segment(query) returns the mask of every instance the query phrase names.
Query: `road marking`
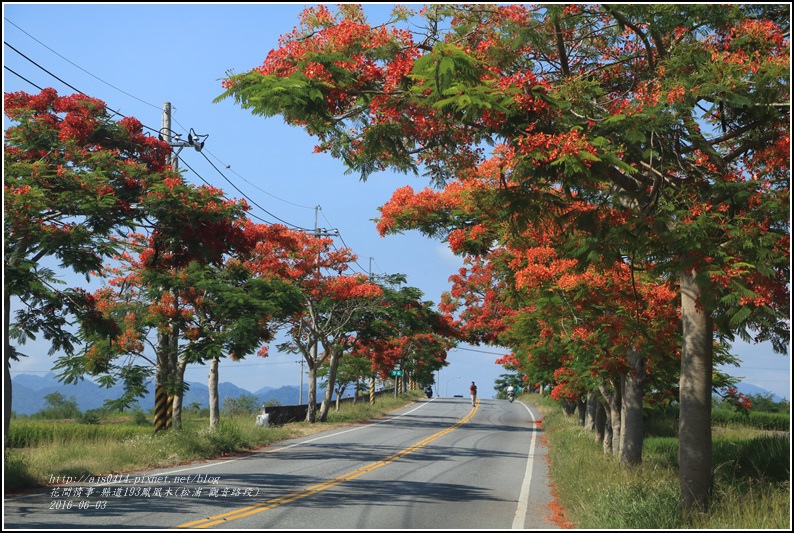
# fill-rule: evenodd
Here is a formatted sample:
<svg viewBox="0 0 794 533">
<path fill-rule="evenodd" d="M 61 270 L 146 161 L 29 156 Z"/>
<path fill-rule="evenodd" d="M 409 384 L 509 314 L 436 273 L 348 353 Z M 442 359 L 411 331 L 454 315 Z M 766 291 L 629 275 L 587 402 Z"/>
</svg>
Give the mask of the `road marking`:
<svg viewBox="0 0 794 533">
<path fill-rule="evenodd" d="M 524 525 L 528 509 L 529 488 L 531 483 L 534 458 L 535 445 L 536 445 L 535 419 L 530 408 L 522 402 L 518 402 L 526 408 L 529 413 L 532 423 L 533 428 L 527 462 L 527 466 L 520 494 L 517 508 L 512 525 L 512 529 L 524 529 Z"/>
<path fill-rule="evenodd" d="M 335 487 L 345 482 L 350 481 L 389 464 L 416 451 L 438 439 L 450 433 L 473 418 L 478 409 L 480 402 L 478 398 L 476 404 L 466 416 L 453 425 L 414 444 L 382 460 L 374 462 L 330 480 L 314 485 L 298 491 L 277 497 L 267 501 L 218 515 L 175 526 L 177 528 L 208 528 L 272 509 L 310 496 Z"/>
<path fill-rule="evenodd" d="M 411 414 L 423 407 L 430 402 L 423 402 L 418 406 L 406 412 L 387 419 L 333 433 L 326 434 L 307 440 L 281 447 L 269 447 L 265 449 L 254 453 L 274 453 L 346 433 L 363 429 L 376 425 L 387 423 L 398 418 Z M 169 470 L 155 474 L 162 476 L 211 467 L 233 462 L 238 461 L 238 458 L 210 462 L 196 466 L 189 466 L 174 470 Z M 14 501 L 23 499 L 41 497 L 41 492 L 4 497 L 4 501 Z M 119 484 L 117 482 L 106 482 L 108 483 L 95 484 L 95 486 L 102 486 Z M 97 477 L 107 477 L 105 476 L 94 476 Z"/>
<path fill-rule="evenodd" d="M 320 440 L 367 428 L 376 425 L 382 424 L 410 414 L 427 405 L 427 403 L 423 403 L 411 410 L 396 416 L 383 420 L 341 431 L 321 436 L 289 445 L 277 448 L 262 450 L 262 453 L 274 453 Z"/>
</svg>

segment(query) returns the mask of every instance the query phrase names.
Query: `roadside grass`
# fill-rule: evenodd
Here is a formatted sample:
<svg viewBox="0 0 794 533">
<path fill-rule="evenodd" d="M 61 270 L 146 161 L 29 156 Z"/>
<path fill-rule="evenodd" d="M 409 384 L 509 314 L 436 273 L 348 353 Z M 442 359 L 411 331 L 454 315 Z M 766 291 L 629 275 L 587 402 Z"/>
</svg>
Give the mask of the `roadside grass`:
<svg viewBox="0 0 794 533">
<path fill-rule="evenodd" d="M 238 415 L 234 416 L 223 415 L 216 431 L 209 431 L 209 418 L 183 414 L 183 430 L 170 430 L 155 434 L 152 429 L 116 421 L 96 425 L 83 425 L 71 422 L 12 420 L 9 430 L 9 442 L 15 442 L 18 447 L 6 447 L 4 457 L 4 487 L 7 492 L 34 486 L 51 484 L 51 480 L 58 477 L 100 476 L 153 468 L 161 468 L 253 450 L 281 441 L 313 434 L 351 423 L 364 422 L 400 408 L 418 399 L 422 394 L 417 391 L 410 391 L 397 398 L 380 396 L 375 405 L 363 404 L 343 404 L 338 413 L 331 409 L 328 422 L 311 424 L 300 422 L 265 428 L 255 426 L 253 416 Z"/>
<path fill-rule="evenodd" d="M 549 449 L 551 483 L 555 485 L 566 519 L 580 529 L 790 529 L 790 441 L 788 435 L 775 434 L 746 427 L 715 427 L 713 439 L 713 461 L 715 466 L 713 498 L 710 510 L 706 513 L 684 515 L 679 502 L 677 470 L 677 437 L 667 435 L 670 430 L 659 424 L 661 436 L 647 436 L 644 443 L 643 465 L 633 469 L 623 469 L 613 457 L 604 454 L 601 444 L 596 442 L 592 433 L 578 425 L 575 417 L 566 417 L 556 402 L 533 394 L 527 399 L 543 413 L 543 425 Z"/>
<path fill-rule="evenodd" d="M 328 414 L 328 423 L 354 423 L 367 421 L 382 416 L 387 413 L 400 408 L 406 405 L 406 400 L 415 401 L 426 396 L 420 391 L 409 391 L 396 398 L 392 396 L 383 395 L 378 397 L 375 405 L 370 405 L 368 400 L 351 403 L 342 404 L 339 411 L 335 411 L 332 407 Z"/>
</svg>

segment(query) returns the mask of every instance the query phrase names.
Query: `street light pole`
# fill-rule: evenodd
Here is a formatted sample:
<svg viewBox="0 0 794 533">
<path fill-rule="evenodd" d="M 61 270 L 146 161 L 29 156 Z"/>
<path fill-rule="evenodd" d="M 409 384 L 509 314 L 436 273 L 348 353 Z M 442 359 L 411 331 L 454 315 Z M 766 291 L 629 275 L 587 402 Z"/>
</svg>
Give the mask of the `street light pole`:
<svg viewBox="0 0 794 533">
<path fill-rule="evenodd" d="M 460 379 L 460 376 L 456 376 L 458 377 L 451 378 L 451 379 L 447 381 L 446 388 L 446 392 L 445 396 L 448 397 L 448 387 L 450 382 L 456 379 Z"/>
</svg>

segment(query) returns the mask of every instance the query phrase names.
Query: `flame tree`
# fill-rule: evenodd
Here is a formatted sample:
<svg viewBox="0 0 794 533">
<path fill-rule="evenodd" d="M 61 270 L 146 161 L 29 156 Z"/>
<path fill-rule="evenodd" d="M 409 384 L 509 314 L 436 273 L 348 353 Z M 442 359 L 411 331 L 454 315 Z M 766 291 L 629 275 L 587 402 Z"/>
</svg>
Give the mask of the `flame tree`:
<svg viewBox="0 0 794 533">
<path fill-rule="evenodd" d="M 297 311 L 297 292 L 289 282 L 280 279 L 255 276 L 243 260 L 251 251 L 257 234 L 249 232 L 242 219 L 234 217 L 242 205 L 224 199 L 220 191 L 179 182 L 171 184 L 175 203 L 186 208 L 201 206 L 199 212 L 214 213 L 215 225 L 199 217 L 178 226 L 207 235 L 201 254 L 192 251 L 173 249 L 162 242 L 156 244 L 153 236 L 133 235 L 128 238 L 128 248 L 105 273 L 110 282 L 93 295 L 103 316 L 119 325 L 121 333 L 114 337 L 86 334 L 86 350 L 84 354 L 62 357 L 56 365 L 74 380 L 86 372 L 102 376 L 100 381 L 109 386 L 120 380 L 124 383 L 126 393 L 113 404 L 123 409 L 145 393 L 146 381 L 156 370 L 158 380 L 173 396 L 173 427 L 181 428 L 181 401 L 185 391 L 184 372 L 188 363 L 209 364 L 210 428 L 214 429 L 219 421 L 218 366 L 222 356 L 238 360 L 258 350 L 262 357 L 268 352 L 262 344 L 273 340 L 276 320 Z M 164 363 L 161 338 L 176 335 L 183 341 Z M 180 246 L 192 241 L 182 231 L 176 240 Z M 168 213 L 174 214 L 180 207 L 172 206 Z M 163 227 L 159 225 L 153 235 L 162 233 Z M 152 351 L 157 355 L 153 361 L 149 356 Z"/>
<path fill-rule="evenodd" d="M 404 275 L 396 274 L 379 279 L 379 284 L 383 293 L 377 304 L 366 309 L 357 317 L 358 327 L 356 340 L 351 353 L 355 356 L 366 357 L 370 362 L 370 369 L 384 380 L 398 365 L 404 372 L 404 379 L 409 378 L 423 386 L 434 383 L 434 372 L 446 365 L 446 353 L 455 346 L 459 333 L 453 325 L 449 314 L 435 311 L 433 302 L 423 300 L 423 292 L 416 287 L 404 286 L 406 279 Z"/>
<path fill-rule="evenodd" d="M 490 196 L 503 209 L 494 221 L 519 230 L 532 224 L 536 215 L 573 201 L 624 210 L 617 243 L 612 232 L 598 234 L 576 251 L 587 255 L 602 246 L 641 248 L 643 258 L 653 258 L 659 276 L 676 276 L 680 287 L 683 336 L 681 351 L 679 456 L 681 494 L 687 509 L 706 507 L 712 472 L 710 423 L 712 351 L 714 332 L 769 341 L 782 352 L 788 340 L 789 216 L 789 19 L 784 6 L 676 5 L 497 5 L 429 6 L 414 14 L 398 8 L 388 23 L 370 26 L 360 7 L 345 5 L 334 14 L 325 6 L 305 10 L 300 23 L 255 70 L 227 78 L 223 97 L 232 97 L 244 108 L 263 116 L 279 115 L 318 138 L 318 150 L 332 154 L 363 176 L 382 169 L 425 173 L 441 186 L 503 153 L 499 183 Z"/>
<path fill-rule="evenodd" d="M 368 306 L 383 292 L 365 276 L 346 273 L 356 256 L 347 249 L 336 250 L 332 239 L 287 229 L 283 226 L 252 225 L 250 231 L 256 235 L 256 244 L 247 260 L 249 266 L 256 275 L 291 280 L 300 293 L 300 310 L 281 321 L 281 327 L 286 329 L 289 340 L 278 347 L 288 351 L 301 354 L 307 362 L 309 381 L 307 421 L 314 423 L 317 418 L 317 370 L 328 360 L 328 383 L 320 411 L 320 420 L 324 421 L 330 408 L 339 361 L 354 336 L 356 313 Z"/>
<path fill-rule="evenodd" d="M 154 191 L 164 191 L 164 182 L 171 174 L 166 166 L 166 158 L 171 149 L 167 144 L 143 134 L 141 123 L 131 117 L 116 121 L 101 101 L 83 95 L 59 96 L 52 88 L 35 95 L 20 92 L 4 94 L 4 112 L 13 123 L 6 131 L 4 146 L 4 319 L 5 389 L 4 426 L 7 432 L 12 403 L 9 364 L 21 354 L 10 342 L 14 337 L 20 344 L 41 334 L 51 345 L 51 354 L 59 350 L 73 354 L 79 341 L 67 327 L 74 316 L 89 328 L 109 334 L 117 333 L 116 324 L 100 319 L 93 297 L 45 266 L 47 260 L 57 262 L 64 269 L 83 276 L 101 269 L 103 259 L 115 254 L 122 248 L 122 241 L 112 238 L 136 226 L 148 215 L 146 197 Z M 19 299 L 21 307 L 11 322 L 11 298 Z"/>
</svg>

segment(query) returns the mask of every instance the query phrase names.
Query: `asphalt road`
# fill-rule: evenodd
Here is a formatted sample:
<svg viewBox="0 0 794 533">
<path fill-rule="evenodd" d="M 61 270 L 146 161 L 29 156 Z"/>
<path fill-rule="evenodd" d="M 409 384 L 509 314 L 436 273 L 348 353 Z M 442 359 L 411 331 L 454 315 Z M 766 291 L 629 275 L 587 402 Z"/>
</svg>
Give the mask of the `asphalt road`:
<svg viewBox="0 0 794 533">
<path fill-rule="evenodd" d="M 552 529 L 549 488 L 537 412 L 524 403 L 482 399 L 474 409 L 468 398 L 436 398 L 419 402 L 370 424 L 351 426 L 285 442 L 238 457 L 100 479 L 69 480 L 60 484 L 4 499 L 4 528 L 47 529 L 82 528 L 123 529 L 183 528 L 278 529 Z"/>
</svg>

